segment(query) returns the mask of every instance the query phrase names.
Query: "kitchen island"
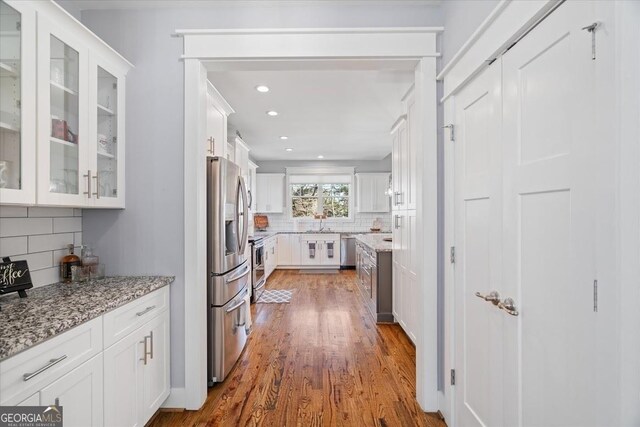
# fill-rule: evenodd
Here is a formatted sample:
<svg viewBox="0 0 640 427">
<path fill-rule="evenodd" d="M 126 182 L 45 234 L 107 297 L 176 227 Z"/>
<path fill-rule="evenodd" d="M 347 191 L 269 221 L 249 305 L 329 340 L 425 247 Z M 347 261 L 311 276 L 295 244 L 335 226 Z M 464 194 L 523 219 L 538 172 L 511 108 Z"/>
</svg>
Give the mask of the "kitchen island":
<svg viewBox="0 0 640 427">
<path fill-rule="evenodd" d="M 393 303 L 392 298 L 392 245 L 390 240 L 391 233 L 377 233 L 356 235 L 356 271 L 358 284 L 365 303 L 375 320 L 380 323 L 391 323 L 395 321 L 392 312 Z"/>
</svg>

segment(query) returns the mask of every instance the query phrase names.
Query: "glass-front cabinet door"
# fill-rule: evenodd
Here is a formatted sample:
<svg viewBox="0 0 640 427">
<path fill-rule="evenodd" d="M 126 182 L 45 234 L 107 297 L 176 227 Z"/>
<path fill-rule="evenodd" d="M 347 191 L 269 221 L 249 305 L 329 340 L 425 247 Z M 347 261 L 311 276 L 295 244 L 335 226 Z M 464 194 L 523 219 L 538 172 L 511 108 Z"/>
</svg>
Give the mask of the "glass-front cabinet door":
<svg viewBox="0 0 640 427">
<path fill-rule="evenodd" d="M 78 206 L 90 204 L 93 197 L 91 185 L 92 173 L 87 163 L 90 144 L 88 131 L 87 110 L 88 99 L 87 94 L 88 84 L 86 71 L 88 66 L 87 49 L 76 42 L 77 38 L 67 33 L 44 18 L 38 18 L 38 120 L 39 124 L 38 159 L 38 203 L 60 205 L 73 205 Z"/>
<path fill-rule="evenodd" d="M 91 55 L 89 67 L 90 73 L 89 81 L 90 99 L 90 133 L 94 139 L 92 150 L 92 186 L 95 205 L 107 207 L 124 207 L 124 159 L 124 78 L 120 71 L 95 55 Z"/>
<path fill-rule="evenodd" d="M 35 11 L 21 2 L 0 0 L 0 204 L 35 204 L 35 136 L 36 116 L 35 105 L 36 89 L 33 83 L 35 79 Z"/>
</svg>

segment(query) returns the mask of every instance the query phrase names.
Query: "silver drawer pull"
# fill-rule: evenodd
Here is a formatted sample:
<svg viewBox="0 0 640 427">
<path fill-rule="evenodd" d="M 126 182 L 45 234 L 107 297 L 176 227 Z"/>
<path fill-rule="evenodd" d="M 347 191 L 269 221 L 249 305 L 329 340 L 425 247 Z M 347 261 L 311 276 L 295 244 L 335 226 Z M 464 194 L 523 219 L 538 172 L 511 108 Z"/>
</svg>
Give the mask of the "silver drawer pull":
<svg viewBox="0 0 640 427">
<path fill-rule="evenodd" d="M 236 281 L 243 277 L 248 275 L 251 271 L 248 267 L 247 267 L 245 271 L 242 273 L 231 277 L 226 280 L 227 285 L 228 284 Z"/>
<path fill-rule="evenodd" d="M 48 364 L 47 364 L 36 371 L 32 373 L 25 373 L 23 376 L 23 381 L 27 381 L 38 375 L 48 369 L 65 359 L 67 358 L 67 354 L 62 356 L 56 359 L 51 359 Z"/>
<path fill-rule="evenodd" d="M 244 299 L 238 303 L 227 309 L 226 308 L 226 313 L 230 313 L 236 310 L 242 306 L 246 303 L 246 299 Z"/>
<path fill-rule="evenodd" d="M 152 310 L 156 308 L 156 306 L 154 305 L 149 307 L 148 306 L 145 310 L 136 313 L 136 316 L 142 316 Z"/>
</svg>

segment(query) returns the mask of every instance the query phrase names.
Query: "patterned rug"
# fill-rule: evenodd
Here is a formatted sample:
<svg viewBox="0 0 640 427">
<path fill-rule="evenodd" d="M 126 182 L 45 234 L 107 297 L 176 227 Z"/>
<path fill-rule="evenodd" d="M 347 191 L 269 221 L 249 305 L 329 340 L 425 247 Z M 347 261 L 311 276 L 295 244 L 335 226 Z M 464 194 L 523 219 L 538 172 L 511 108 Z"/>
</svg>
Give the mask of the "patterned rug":
<svg viewBox="0 0 640 427">
<path fill-rule="evenodd" d="M 294 293 L 290 290 L 265 290 L 260 297 L 255 303 L 288 303 L 291 301 L 292 293 Z"/>
</svg>

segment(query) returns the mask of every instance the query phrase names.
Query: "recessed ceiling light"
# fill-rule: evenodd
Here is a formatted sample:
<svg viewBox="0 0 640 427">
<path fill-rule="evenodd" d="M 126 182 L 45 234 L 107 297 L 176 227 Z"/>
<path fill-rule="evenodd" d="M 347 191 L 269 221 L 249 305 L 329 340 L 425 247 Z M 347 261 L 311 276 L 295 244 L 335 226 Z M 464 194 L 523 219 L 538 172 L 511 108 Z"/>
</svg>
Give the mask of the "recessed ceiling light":
<svg viewBox="0 0 640 427">
<path fill-rule="evenodd" d="M 278 112 L 271 110 L 269 111 L 267 111 L 266 114 L 270 116 L 274 117 L 278 115 Z"/>
<path fill-rule="evenodd" d="M 280 139 L 282 140 L 286 140 L 289 138 L 286 136 L 280 136 Z"/>
<path fill-rule="evenodd" d="M 317 157 L 318 159 L 322 159 L 325 157 L 322 155 L 318 155 Z"/>
<path fill-rule="evenodd" d="M 285 151 L 290 152 L 294 151 L 293 150 L 292 148 L 285 148 Z"/>
<path fill-rule="evenodd" d="M 259 92 L 264 93 L 265 93 L 269 91 L 270 90 L 268 86 L 263 85 L 259 85 L 254 88 Z"/>
</svg>

